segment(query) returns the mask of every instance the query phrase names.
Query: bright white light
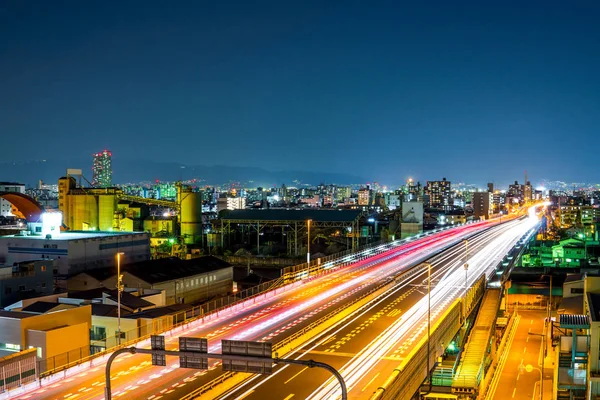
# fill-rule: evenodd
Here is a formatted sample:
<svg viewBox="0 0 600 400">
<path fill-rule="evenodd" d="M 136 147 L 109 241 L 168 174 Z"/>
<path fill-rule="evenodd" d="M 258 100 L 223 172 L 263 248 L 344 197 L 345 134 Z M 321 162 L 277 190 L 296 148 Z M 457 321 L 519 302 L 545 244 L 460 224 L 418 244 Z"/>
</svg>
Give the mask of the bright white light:
<svg viewBox="0 0 600 400">
<path fill-rule="evenodd" d="M 163 217 L 169 217 L 170 215 L 170 213 L 168 212 L 164 212 L 163 215 Z"/>
<path fill-rule="evenodd" d="M 62 224 L 62 213 L 60 212 L 46 212 L 42 213 L 42 223 L 46 226 L 61 226 Z"/>
</svg>

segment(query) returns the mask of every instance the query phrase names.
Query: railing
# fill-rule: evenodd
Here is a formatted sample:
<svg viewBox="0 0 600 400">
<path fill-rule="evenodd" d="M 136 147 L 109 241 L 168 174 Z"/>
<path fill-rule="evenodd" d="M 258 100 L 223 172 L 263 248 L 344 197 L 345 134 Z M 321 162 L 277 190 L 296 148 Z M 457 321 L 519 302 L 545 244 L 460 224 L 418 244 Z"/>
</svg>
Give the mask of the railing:
<svg viewBox="0 0 600 400">
<path fill-rule="evenodd" d="M 121 338 L 120 344 L 116 335 L 108 337 L 103 341 L 96 341 L 93 347 L 104 347 L 104 350 L 91 354 L 88 346 L 38 361 L 40 376 L 45 377 L 98 357 L 103 356 L 118 349 L 130 346 L 136 343 L 150 338 L 154 334 L 160 334 L 192 322 L 201 318 L 207 318 L 226 309 L 279 288 L 301 281 L 308 276 L 298 275 L 298 271 L 305 272 L 308 264 L 304 263 L 297 266 L 285 268 L 283 276 L 275 280 L 266 282 L 240 292 L 210 301 L 199 306 L 152 321 L 152 326 L 148 325 L 123 332 L 125 339 Z M 339 262 L 342 258 L 372 249 L 377 246 L 382 246 L 382 242 L 377 242 L 361 247 L 355 251 L 346 251 L 311 262 L 308 275 L 313 276 L 331 272 L 351 262 Z M 389 247 L 382 249 L 377 253 L 371 253 L 369 256 L 385 251 L 408 241 L 407 239 L 388 242 Z M 79 360 L 70 355 L 78 351 L 83 355 Z M 319 260 L 328 260 L 323 263 Z M 330 266 L 324 267 L 329 262 Z"/>
<path fill-rule="evenodd" d="M 386 382 L 373 393 L 370 399 L 383 399 L 406 400 L 411 399 L 429 372 L 424 367 L 429 356 L 429 365 L 433 366 L 443 350 L 440 346 L 432 346 L 428 355 L 426 345 L 427 337 L 423 337 L 388 378 Z M 430 339 L 431 343 L 449 343 L 456 334 L 462 325 L 461 318 L 463 311 L 462 299 L 457 299 L 448 307 L 444 313 L 432 326 Z M 485 286 L 485 275 L 481 276 L 469 291 L 474 294 L 472 301 L 476 302 L 480 299 L 476 298 L 477 294 L 482 293 Z"/>
<path fill-rule="evenodd" d="M 249 263 L 253 266 L 290 266 L 295 265 L 303 258 L 291 258 L 269 257 L 243 256 L 238 256 L 232 255 L 230 256 L 215 256 L 218 258 L 222 259 L 227 262 L 233 264 L 240 264 L 245 265 Z"/>
<path fill-rule="evenodd" d="M 298 331 L 295 332 L 272 346 L 273 354 L 279 350 L 311 331 L 315 330 L 315 328 L 332 319 L 339 315 L 342 311 L 363 300 L 386 286 L 391 284 L 395 285 L 426 271 L 424 264 L 422 267 L 414 267 L 396 277 L 381 283 L 352 301 L 341 306 L 332 311 Z M 179 400 L 191 400 L 211 390 L 217 385 L 236 375 L 237 373 L 227 372 L 214 379 L 184 396 Z"/>
<path fill-rule="evenodd" d="M 232 296 L 222 297 L 184 311 L 163 317 L 159 321 L 153 320 L 152 327 L 136 328 L 122 333 L 126 337 L 119 342 L 116 336 L 106 337 L 104 350 L 90 354 L 89 347 L 85 347 L 38 361 L 41 378 L 48 376 L 110 353 L 118 349 L 134 345 L 138 342 L 149 339 L 152 334 L 161 334 L 180 327 L 202 318 L 208 318 L 215 314 L 248 300 L 265 294 L 279 288 L 285 287 L 307 278 L 329 273 L 359 260 L 349 257 L 359 256 L 360 260 L 386 251 L 415 239 L 414 235 L 413 237 L 387 242 L 381 241 L 364 245 L 354 250 L 348 250 L 305 263 L 285 268 L 281 277 L 273 281 L 269 281 L 239 292 Z M 85 348 L 89 349 L 87 355 L 78 360 L 72 358 L 68 355 L 76 350 L 84 354 Z M 448 227 L 420 234 L 415 236 L 419 238 L 458 226 L 448 226 Z M 59 359 L 68 361 L 64 364 L 60 364 L 55 361 Z M 101 343 L 95 343 L 94 347 L 103 347 Z M 173 322 L 167 322 L 170 317 Z"/>
</svg>

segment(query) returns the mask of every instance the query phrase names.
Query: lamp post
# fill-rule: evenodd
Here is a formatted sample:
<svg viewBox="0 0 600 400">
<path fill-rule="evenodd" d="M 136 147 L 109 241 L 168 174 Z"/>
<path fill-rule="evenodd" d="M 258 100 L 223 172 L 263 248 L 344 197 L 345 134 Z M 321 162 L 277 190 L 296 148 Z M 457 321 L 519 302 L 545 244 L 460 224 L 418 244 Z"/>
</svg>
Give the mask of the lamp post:
<svg viewBox="0 0 600 400">
<path fill-rule="evenodd" d="M 544 274 L 543 277 L 549 277 L 550 279 L 549 298 L 549 300 L 547 310 L 547 316 L 546 321 L 544 324 L 544 328 L 551 321 L 552 305 L 552 275 L 550 274 Z"/>
<path fill-rule="evenodd" d="M 310 231 L 312 219 L 308 219 L 307 222 L 308 237 L 307 252 L 307 263 L 310 263 L 310 241 Z"/>
<path fill-rule="evenodd" d="M 539 368 L 534 367 L 530 364 L 529 363 L 526 367 L 522 364 L 520 364 L 518 368 L 519 368 L 519 374 L 523 372 L 524 369 L 527 372 L 532 372 L 533 370 L 537 370 L 540 374 L 540 397 L 539 395 L 540 400 L 543 400 L 543 374 L 541 369 Z"/>
<path fill-rule="evenodd" d="M 117 344 L 120 345 L 121 341 L 121 326 L 120 322 L 121 316 L 121 294 L 123 290 L 122 278 L 122 274 L 120 273 L 120 269 L 121 255 L 124 255 L 123 251 L 116 254 L 117 260 L 117 282 L 116 289 L 117 287 L 118 313 L 118 335 Z"/>
<path fill-rule="evenodd" d="M 431 389 L 431 382 L 429 378 L 430 372 L 430 333 L 431 311 L 431 271 L 432 265 L 426 262 L 425 264 L 428 268 L 428 281 L 427 285 L 428 291 L 428 305 L 427 328 L 427 356 L 426 354 L 427 362 L 427 375 L 426 377 L 429 382 L 429 386 Z"/>
<path fill-rule="evenodd" d="M 463 298 L 464 306 L 464 318 L 466 319 L 467 306 L 466 302 L 467 300 L 468 280 L 468 271 L 469 265 L 467 261 L 468 261 L 468 240 L 466 239 L 464 240 L 465 244 L 465 261 L 464 265 L 465 275 L 465 281 L 464 300 Z"/>
</svg>

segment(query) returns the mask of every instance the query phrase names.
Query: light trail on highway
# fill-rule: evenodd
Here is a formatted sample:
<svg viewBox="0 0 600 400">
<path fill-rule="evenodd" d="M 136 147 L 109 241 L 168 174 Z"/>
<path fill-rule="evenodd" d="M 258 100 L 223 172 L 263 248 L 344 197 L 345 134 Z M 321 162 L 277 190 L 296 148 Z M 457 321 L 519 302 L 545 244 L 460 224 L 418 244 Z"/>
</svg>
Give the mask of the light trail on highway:
<svg viewBox="0 0 600 400">
<path fill-rule="evenodd" d="M 426 327 L 427 297 L 415 290 L 424 283 L 422 274 L 419 282 L 406 282 L 373 302 L 367 309 L 355 315 L 352 320 L 329 335 L 311 343 L 295 353 L 302 353 L 296 359 L 313 359 L 334 365 L 341 371 L 347 382 L 349 388 L 365 388 L 370 383 L 383 383 L 387 375 L 381 372 L 382 367 L 378 363 L 383 361 L 390 370 L 397 366 L 396 354 L 404 352 L 421 337 Z M 295 389 L 285 389 L 301 398 L 336 398 L 338 384 L 332 381 L 318 389 L 319 382 L 326 382 L 329 376 L 311 371 L 297 376 L 292 373 L 293 368 L 285 366 L 277 368 L 272 376 L 256 376 L 222 398 L 249 399 L 267 398 L 282 381 L 288 386 L 293 385 Z M 493 277 L 495 266 L 500 263 L 506 252 L 536 222 L 514 221 L 503 225 L 469 239 L 470 263 L 469 285 L 478 279 L 483 270 Z M 446 306 L 464 293 L 464 246 L 458 245 L 428 260 L 436 267 L 432 272 L 432 282 L 437 282 L 432 291 L 432 322 L 442 313 Z M 384 318 L 388 313 L 398 319 L 390 324 L 382 324 L 380 335 L 373 335 L 372 318 Z M 327 348 L 335 339 L 339 345 L 334 348 Z M 408 310 L 401 313 L 399 309 L 405 302 Z M 362 319 L 371 311 L 375 315 L 367 320 Z M 347 363 L 339 364 L 346 357 L 352 357 Z M 371 327 L 363 331 L 365 324 Z M 352 395 L 360 397 L 360 392 Z"/>
<path fill-rule="evenodd" d="M 352 360 L 343 367 L 341 372 L 350 392 L 360 380 L 364 380 L 380 361 L 384 357 L 400 342 L 408 340 L 413 343 L 425 333 L 427 325 L 428 299 L 425 295 L 421 300 L 364 349 Z M 511 249 L 518 240 L 536 225 L 537 221 L 527 218 L 520 223 L 505 231 L 495 238 L 482 249 L 471 255 L 468 260 L 469 270 L 468 285 L 472 284 L 483 274 L 490 276 L 495 273 L 495 267 L 506 253 Z M 433 323 L 453 301 L 462 296 L 463 290 L 461 286 L 465 281 L 463 261 L 457 261 L 448 268 L 441 280 L 431 289 L 431 317 Z M 310 395 L 308 399 L 334 399 L 340 396 L 339 389 L 336 382 L 330 381 Z"/>
<path fill-rule="evenodd" d="M 492 225 L 484 223 L 460 227 L 410 241 L 390 250 L 323 275 L 308 279 L 289 289 L 245 307 L 222 313 L 219 317 L 208 321 L 191 323 L 188 329 L 182 330 L 175 335 L 167 338 L 168 348 L 175 349 L 178 336 L 209 337 L 211 352 L 220 349 L 220 339 L 268 340 L 276 342 L 321 316 L 334 307 L 360 295 L 364 291 L 401 272 L 420 259 L 426 258 L 463 239 Z M 165 369 L 153 368 L 147 359 L 140 355 L 118 358 L 113 376 L 114 397 L 131 396 L 156 400 L 165 397 L 175 398 L 219 375 L 220 371 L 216 370 L 217 363 L 211 363 L 210 371 L 196 371 L 179 369 L 176 361 L 170 361 Z M 103 363 L 99 363 L 92 368 L 23 395 L 19 398 L 62 398 L 87 400 L 103 398 Z"/>
</svg>

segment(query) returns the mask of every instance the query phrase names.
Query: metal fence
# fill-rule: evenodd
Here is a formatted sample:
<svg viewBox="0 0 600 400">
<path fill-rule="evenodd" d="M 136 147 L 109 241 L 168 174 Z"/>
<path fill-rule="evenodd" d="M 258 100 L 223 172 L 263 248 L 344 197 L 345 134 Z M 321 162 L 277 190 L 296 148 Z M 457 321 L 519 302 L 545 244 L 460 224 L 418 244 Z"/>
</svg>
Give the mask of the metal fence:
<svg viewBox="0 0 600 400">
<path fill-rule="evenodd" d="M 108 337 L 103 340 L 95 340 L 93 346 L 85 347 L 38 361 L 38 365 L 41 378 L 50 375 L 110 353 L 120 348 L 129 347 L 141 341 L 149 339 L 151 335 L 162 334 L 202 318 L 209 318 L 229 308 L 243 303 L 252 299 L 256 300 L 260 296 L 277 289 L 289 286 L 300 281 L 332 272 L 339 268 L 358 261 L 355 257 L 362 259 L 387 251 L 411 240 L 416 237 L 411 237 L 391 242 L 379 241 L 361 246 L 353 250 L 347 250 L 314 260 L 310 262 L 288 267 L 283 269 L 280 278 L 266 282 L 245 290 L 213 300 L 187 310 L 152 320 L 151 324 L 144 325 L 129 331 L 123 332 L 120 340 L 115 336 Z M 418 238 L 444 230 L 440 229 L 417 235 Z"/>
<path fill-rule="evenodd" d="M 95 340 L 90 347 L 83 347 L 75 350 L 38 361 L 38 366 L 42 377 L 56 373 L 103 355 L 110 353 L 120 348 L 131 346 L 140 341 L 147 339 L 152 335 L 161 334 L 202 318 L 207 318 L 224 310 L 272 291 L 295 283 L 299 281 L 332 272 L 336 269 L 357 261 L 343 260 L 346 258 L 384 245 L 387 242 L 379 241 L 360 247 L 353 251 L 348 250 L 302 264 L 285 268 L 280 278 L 266 282 L 245 290 L 213 300 L 181 312 L 169 315 L 152 320 L 151 324 L 143 325 L 129 331 L 122 332 L 120 343 L 116 335 L 99 340 Z M 407 241 L 406 239 L 388 242 L 388 246 L 379 250 L 375 253 L 363 254 L 362 258 L 386 251 Z"/>
<path fill-rule="evenodd" d="M 13 389 L 32 382 L 37 379 L 36 366 L 36 362 L 35 364 L 37 349 L 28 349 L 21 352 L 12 354 L 6 357 L 0 358 L 0 393 Z"/>
</svg>

